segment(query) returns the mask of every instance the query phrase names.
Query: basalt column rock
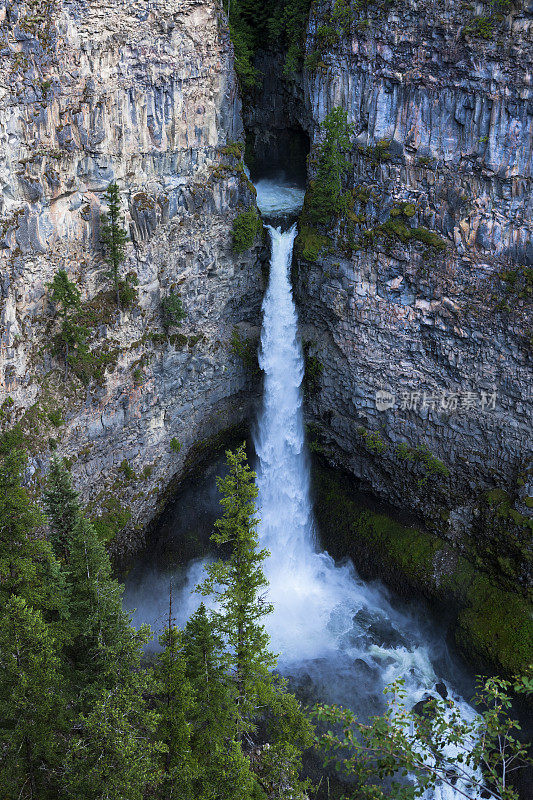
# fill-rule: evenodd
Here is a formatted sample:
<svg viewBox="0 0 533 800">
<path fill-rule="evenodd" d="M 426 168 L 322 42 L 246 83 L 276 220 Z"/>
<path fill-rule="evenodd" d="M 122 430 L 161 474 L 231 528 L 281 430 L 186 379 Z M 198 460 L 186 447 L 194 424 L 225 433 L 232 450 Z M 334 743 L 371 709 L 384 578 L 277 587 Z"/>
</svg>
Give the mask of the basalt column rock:
<svg viewBox="0 0 533 800">
<path fill-rule="evenodd" d="M 102 517 L 111 532 L 122 525 L 139 526 L 152 517 L 165 487 L 182 472 L 209 441 L 248 419 L 255 392 L 241 362 L 232 352 L 230 342 L 235 325 L 246 336 L 257 336 L 262 285 L 257 246 L 238 258 L 233 255 L 231 230 L 234 214 L 254 204 L 254 192 L 243 171 L 238 148 L 228 146 L 243 138 L 239 94 L 233 67 L 233 49 L 217 0 L 170 0 L 151 2 L 128 0 L 8 0 L 0 4 L 1 73 L 0 78 L 0 257 L 2 278 L 0 403 L 4 427 L 21 422 L 32 456 L 30 481 L 37 489 L 54 448 L 71 462 L 75 481 L 93 517 Z M 103 193 L 111 182 L 118 183 L 129 239 L 123 273 L 137 290 L 138 300 L 130 308 L 117 310 L 100 251 L 99 232 Z M 90 331 L 88 364 L 66 366 L 53 349 L 58 326 L 46 287 L 62 267 L 82 293 L 82 321 Z M 163 327 L 162 299 L 180 295 L 185 317 L 179 325 Z"/>
<path fill-rule="evenodd" d="M 531 14 L 528 3 L 503 4 L 503 13 L 466 5 L 396 0 L 391 5 L 350 3 L 350 22 L 340 29 L 331 2 L 314 3 L 308 33 L 302 121 L 317 145 L 322 121 L 333 108 L 343 106 L 354 129 L 346 187 L 349 194 L 347 215 L 332 230 L 316 232 L 329 238 L 309 243 L 312 231 L 302 230 L 295 273 L 304 339 L 314 376 L 306 407 L 313 445 L 380 496 L 423 517 L 429 526 L 461 548 L 480 547 L 482 558 L 495 559 L 498 546 L 480 520 L 488 504 L 499 508 L 508 530 L 517 531 L 516 564 L 531 535 L 532 370 L 532 165 L 533 99 L 530 81 L 531 49 Z M 529 582 L 526 559 L 519 568 L 522 584 Z"/>
</svg>

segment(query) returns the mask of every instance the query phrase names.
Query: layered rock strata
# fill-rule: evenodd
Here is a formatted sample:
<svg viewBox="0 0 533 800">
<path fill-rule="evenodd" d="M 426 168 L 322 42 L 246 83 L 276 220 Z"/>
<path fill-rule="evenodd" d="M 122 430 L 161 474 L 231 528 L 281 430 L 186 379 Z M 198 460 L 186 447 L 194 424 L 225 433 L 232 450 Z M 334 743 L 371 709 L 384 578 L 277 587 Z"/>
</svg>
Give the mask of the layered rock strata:
<svg viewBox="0 0 533 800">
<path fill-rule="evenodd" d="M 513 4 L 509 14 L 492 19 L 492 39 L 474 35 L 475 10 L 441 3 L 397 2 L 388 6 L 352 4 L 350 34 L 324 35 L 324 27 L 332 25 L 332 3 L 320 2 L 313 7 L 307 43 L 307 62 L 315 66 L 303 76 L 304 112 L 300 121 L 318 144 L 321 123 L 330 110 L 342 105 L 354 127 L 347 187 L 350 194 L 349 214 L 324 241 L 303 230 L 297 269 L 297 288 L 308 353 L 317 378 L 307 403 L 314 445 L 381 497 L 421 515 L 429 525 L 465 548 L 472 536 L 488 553 L 495 542 L 484 544 L 479 501 L 486 504 L 488 492 L 506 492 L 509 530 L 517 526 L 518 547 L 513 561 L 524 585 L 530 580 L 528 561 L 523 558 L 531 533 L 532 370 L 531 173 L 532 162 L 531 15 L 524 4 Z"/>
<path fill-rule="evenodd" d="M 248 419 L 255 391 L 241 361 L 232 352 L 230 340 L 235 325 L 244 338 L 257 330 L 263 278 L 257 256 L 260 244 L 238 258 L 232 252 L 231 224 L 237 210 L 254 204 L 254 194 L 232 142 L 242 138 L 240 103 L 228 31 L 215 0 L 168 0 L 150 3 L 131 0 L 9 0 L 0 4 L 0 35 L 3 63 L 0 80 L 0 256 L 2 277 L 0 402 L 3 426 L 21 422 L 31 454 L 31 482 L 38 486 L 54 448 L 71 462 L 75 482 L 94 517 L 101 516 L 111 527 L 140 526 L 153 516 L 164 488 L 184 470 L 203 443 Z M 90 329 L 90 372 L 81 381 L 53 350 L 58 325 L 47 287 L 58 269 L 64 269 L 81 290 L 84 322 Z M 123 273 L 137 283 L 138 301 L 129 309 L 117 310 L 102 257 L 99 232 L 103 193 L 111 182 L 118 183 L 129 239 Z M 170 294 L 180 295 L 186 317 L 178 327 L 162 328 L 161 301 Z"/>
</svg>

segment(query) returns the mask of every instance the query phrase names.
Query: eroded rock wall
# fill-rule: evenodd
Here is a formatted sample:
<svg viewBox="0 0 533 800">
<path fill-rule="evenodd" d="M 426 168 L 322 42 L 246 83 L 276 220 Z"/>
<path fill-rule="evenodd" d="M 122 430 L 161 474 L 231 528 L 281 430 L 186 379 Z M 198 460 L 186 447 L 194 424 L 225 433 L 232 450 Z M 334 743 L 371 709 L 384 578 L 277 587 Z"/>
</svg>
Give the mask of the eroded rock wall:
<svg viewBox="0 0 533 800">
<path fill-rule="evenodd" d="M 307 405 L 314 446 L 363 481 L 368 488 L 400 507 L 416 511 L 442 533 L 459 541 L 476 529 L 476 503 L 482 493 L 495 488 L 506 490 L 517 510 L 522 542 L 528 538 L 532 488 L 530 466 L 532 440 L 531 301 L 531 168 L 532 162 L 531 15 L 524 4 L 514 4 L 506 18 L 495 25 L 493 39 L 485 40 L 468 34 L 467 23 L 474 9 L 435 2 L 398 2 L 387 7 L 353 4 L 351 33 L 320 52 L 320 28 L 330 23 L 332 3 L 319 2 L 312 12 L 306 51 L 314 55 L 316 70 L 304 72 L 303 87 L 307 111 L 303 121 L 318 142 L 320 124 L 331 109 L 342 105 L 355 129 L 348 185 L 352 200 L 347 219 L 330 232 L 332 241 L 312 260 L 299 257 L 296 276 L 303 332 L 310 354 L 321 366 Z M 377 408 L 376 392 L 388 391 L 390 408 Z"/>
<path fill-rule="evenodd" d="M 4 426 L 21 421 L 31 452 L 32 481 L 38 486 L 53 448 L 71 461 L 75 480 L 94 515 L 131 517 L 129 527 L 142 525 L 153 515 L 162 491 L 199 449 L 197 444 L 247 420 L 255 390 L 229 343 L 234 326 L 240 326 L 245 337 L 258 326 L 262 279 L 257 247 L 238 258 L 232 252 L 231 229 L 236 210 L 254 204 L 254 194 L 235 152 L 223 148 L 242 137 L 241 109 L 229 35 L 216 0 L 25 0 L 0 2 L 1 71 L 0 76 L 0 256 L 2 278 L 0 403 Z M 81 289 L 85 321 L 89 325 L 92 372 L 83 383 L 52 351 L 58 323 L 46 287 L 61 267 Z M 103 191 L 115 180 L 119 186 L 126 227 L 130 235 L 123 272 L 138 278 L 138 302 L 129 310 L 117 311 L 101 254 L 99 233 Z M 164 332 L 160 301 L 171 292 L 180 293 L 186 316 L 181 325 Z"/>
</svg>

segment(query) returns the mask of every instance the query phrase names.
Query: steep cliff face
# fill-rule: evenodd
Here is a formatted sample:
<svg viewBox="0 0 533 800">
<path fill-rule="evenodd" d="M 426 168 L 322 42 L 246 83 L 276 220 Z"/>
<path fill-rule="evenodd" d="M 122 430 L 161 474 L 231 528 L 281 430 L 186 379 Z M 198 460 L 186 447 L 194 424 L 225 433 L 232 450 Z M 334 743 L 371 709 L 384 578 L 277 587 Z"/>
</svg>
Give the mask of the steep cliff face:
<svg viewBox="0 0 533 800">
<path fill-rule="evenodd" d="M 515 3 L 507 16 L 488 17 L 493 38 L 479 38 L 473 8 L 452 4 L 397 1 L 390 5 L 351 4 L 350 33 L 338 31 L 332 21 L 332 2 L 319 2 L 313 7 L 307 43 L 307 63 L 314 67 L 303 74 L 304 124 L 318 142 L 320 124 L 331 109 L 342 105 L 355 129 L 347 185 L 351 198 L 349 212 L 315 254 L 301 235 L 296 279 L 305 338 L 316 376 L 307 406 L 314 444 L 333 463 L 346 468 L 376 494 L 422 515 L 431 527 L 467 548 L 471 535 L 486 556 L 493 559 L 496 535 L 485 522 L 486 492 L 499 489 L 505 498 L 508 530 L 518 528 L 512 567 L 527 584 L 528 568 L 523 549 L 530 538 L 532 414 L 531 329 L 531 209 L 532 121 L 530 12 Z"/>
<path fill-rule="evenodd" d="M 253 189 L 244 175 L 238 152 L 226 146 L 242 137 L 240 103 L 229 36 L 215 0 L 167 0 L 149 3 L 119 0 L 7 0 L 0 4 L 0 31 L 3 65 L 0 77 L 0 256 L 2 275 L 0 405 L 5 426 L 21 421 L 32 456 L 32 480 L 38 484 L 53 448 L 71 461 L 75 480 L 93 513 L 114 527 L 144 523 L 153 514 L 162 490 L 191 462 L 201 443 L 246 420 L 254 394 L 242 364 L 228 345 L 235 325 L 245 334 L 258 325 L 262 283 L 257 246 L 239 258 L 232 253 L 231 228 L 236 209 L 254 204 Z M 61 267 L 82 291 L 84 323 L 90 328 L 90 355 L 85 372 L 71 367 L 65 377 L 63 361 L 52 354 L 57 325 L 46 286 Z M 138 301 L 128 310 L 117 311 L 100 251 L 99 232 L 103 192 L 112 181 L 117 181 L 130 237 L 123 273 L 138 281 Z M 181 325 L 164 332 L 160 301 L 170 293 L 180 295 L 186 316 Z"/>
</svg>

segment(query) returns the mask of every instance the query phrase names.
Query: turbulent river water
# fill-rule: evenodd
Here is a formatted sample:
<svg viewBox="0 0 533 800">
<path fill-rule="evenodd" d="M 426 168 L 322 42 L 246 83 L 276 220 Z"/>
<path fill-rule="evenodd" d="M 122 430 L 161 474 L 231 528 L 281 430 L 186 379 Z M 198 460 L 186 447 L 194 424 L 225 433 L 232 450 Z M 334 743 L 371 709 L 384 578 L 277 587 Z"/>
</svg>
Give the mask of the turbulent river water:
<svg viewBox="0 0 533 800">
<path fill-rule="evenodd" d="M 397 678 L 404 678 L 409 708 L 429 694 L 445 690 L 456 701 L 464 718 L 472 718 L 474 711 L 460 695 L 461 672 L 450 656 L 435 624 L 420 611 L 401 609 L 382 586 L 361 581 L 350 562 L 339 565 L 318 546 L 310 494 L 310 468 L 305 442 L 301 387 L 304 363 L 290 279 L 290 269 L 296 228 L 277 227 L 276 218 L 298 211 L 303 199 L 303 192 L 290 184 L 264 180 L 257 183 L 258 204 L 263 215 L 273 223 L 269 228 L 272 251 L 269 283 L 263 306 L 263 322 L 259 360 L 265 375 L 263 402 L 254 434 L 261 544 L 272 553 L 265 564 L 270 600 L 276 611 L 265 620 L 274 652 L 279 653 L 279 668 L 306 697 L 348 705 L 364 718 L 383 709 L 383 687 Z M 168 595 L 168 570 L 134 570 L 127 580 L 126 603 L 137 610 L 134 622 L 149 621 L 156 629 L 161 626 Z M 179 591 L 178 622 L 184 622 L 200 600 L 192 591 L 202 576 L 203 561 L 197 561 L 174 573 Z M 437 800 L 449 800 L 461 796 L 465 786 L 459 781 L 455 788 L 443 785 L 430 795 Z"/>
</svg>

